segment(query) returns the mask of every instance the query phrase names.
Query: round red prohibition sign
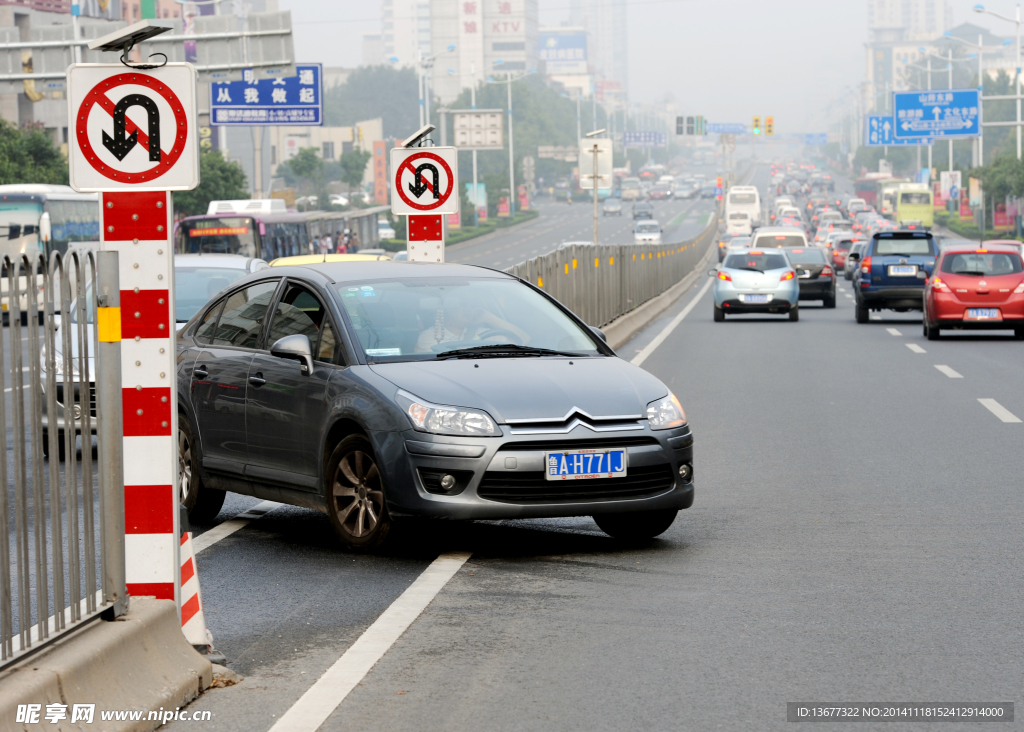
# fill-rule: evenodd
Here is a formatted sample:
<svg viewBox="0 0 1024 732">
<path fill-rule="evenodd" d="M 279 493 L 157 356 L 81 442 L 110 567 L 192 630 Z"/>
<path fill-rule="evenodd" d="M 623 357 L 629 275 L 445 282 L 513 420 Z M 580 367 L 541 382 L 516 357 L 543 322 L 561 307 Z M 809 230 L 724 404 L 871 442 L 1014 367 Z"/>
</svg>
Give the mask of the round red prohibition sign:
<svg viewBox="0 0 1024 732">
<path fill-rule="evenodd" d="M 450 167 L 442 157 L 430 152 L 417 152 L 416 154 L 405 159 L 396 172 L 396 187 L 401 198 L 410 207 L 423 211 L 430 211 L 440 207 L 447 201 L 453 190 L 452 182 L 454 177 Z M 448 177 L 448 189 L 440 193 L 437 199 L 428 204 L 420 204 L 410 199 L 402 185 L 402 175 L 407 171 L 417 175 L 417 168 L 411 164 L 413 160 L 420 161 L 425 159 L 438 163 Z M 416 184 L 421 184 L 425 187 L 424 192 L 432 189 L 433 181 L 425 180 L 421 176 L 417 176 Z"/>
<path fill-rule="evenodd" d="M 182 103 L 171 89 L 154 77 L 143 74 L 126 73 L 111 77 L 99 83 L 88 92 L 78 111 L 76 122 L 76 134 L 81 150 L 93 168 L 107 178 L 123 182 L 144 182 L 154 180 L 171 170 L 183 152 L 188 131 L 188 122 Z M 122 85 L 135 85 L 149 88 L 161 96 L 170 106 L 174 114 L 175 130 L 170 152 L 161 149 L 159 161 L 150 169 L 138 172 L 127 172 L 118 170 L 104 163 L 90 144 L 87 131 L 89 115 L 96 104 L 111 117 L 115 119 L 115 104 L 106 96 L 106 92 Z M 145 148 L 149 147 L 149 136 L 129 119 L 124 123 L 128 134 L 136 133 L 138 142 Z"/>
</svg>

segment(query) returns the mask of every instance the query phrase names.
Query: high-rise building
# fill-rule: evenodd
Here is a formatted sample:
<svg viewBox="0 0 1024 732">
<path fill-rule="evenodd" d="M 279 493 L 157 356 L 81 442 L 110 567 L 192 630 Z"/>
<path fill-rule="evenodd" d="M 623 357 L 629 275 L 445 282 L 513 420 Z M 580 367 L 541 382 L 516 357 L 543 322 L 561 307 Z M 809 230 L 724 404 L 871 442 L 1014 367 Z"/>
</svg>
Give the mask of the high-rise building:
<svg viewBox="0 0 1024 732">
<path fill-rule="evenodd" d="M 538 5 L 537 0 L 431 0 L 431 52 L 438 57 L 433 67 L 433 92 L 444 103 L 454 100 L 463 89 L 474 85 L 490 76 L 500 77 L 503 72 L 520 72 L 538 68 Z M 453 45 L 454 51 L 446 50 Z"/>
<path fill-rule="evenodd" d="M 430 54 L 430 0 L 382 0 L 382 36 L 383 57 L 374 63 L 383 63 L 397 58 L 397 64 L 403 66 L 413 65 L 422 57 Z"/>
<path fill-rule="evenodd" d="M 931 40 L 943 34 L 952 24 L 952 6 L 947 0 L 868 0 L 868 24 L 872 34 L 872 40 L 887 40 L 920 41 Z"/>
<path fill-rule="evenodd" d="M 588 33 L 588 43 L 589 57 L 592 69 L 600 84 L 616 83 L 623 91 L 628 87 L 627 0 L 571 0 L 569 25 L 585 27 Z"/>
</svg>

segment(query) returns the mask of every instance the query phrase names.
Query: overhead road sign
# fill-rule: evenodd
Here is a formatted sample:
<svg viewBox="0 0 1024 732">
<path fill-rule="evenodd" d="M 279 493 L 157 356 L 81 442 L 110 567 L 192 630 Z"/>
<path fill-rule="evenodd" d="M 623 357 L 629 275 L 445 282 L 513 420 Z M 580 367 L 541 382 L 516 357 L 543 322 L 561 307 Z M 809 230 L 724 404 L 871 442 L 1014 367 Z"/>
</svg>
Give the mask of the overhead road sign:
<svg viewBox="0 0 1024 732">
<path fill-rule="evenodd" d="M 400 215 L 459 213 L 459 194 L 452 195 L 457 188 L 457 150 L 453 147 L 403 148 L 396 147 L 391 149 L 392 213 Z"/>
<path fill-rule="evenodd" d="M 455 147 L 464 150 L 495 150 L 504 149 L 504 110 L 498 109 L 485 109 L 481 110 L 452 110 Z"/>
<path fill-rule="evenodd" d="M 84 192 L 190 190 L 198 186 L 198 139 L 195 121 L 196 105 L 195 69 L 190 63 L 176 63 L 143 72 L 133 70 L 121 64 L 73 64 L 68 71 L 68 113 L 74 129 L 69 141 L 70 186 Z"/>
<path fill-rule="evenodd" d="M 748 130 L 746 125 L 741 123 L 708 123 L 706 126 L 707 132 L 713 134 L 746 134 Z"/>
<path fill-rule="evenodd" d="M 807 146 L 822 145 L 826 145 L 829 141 L 827 133 L 812 133 L 803 135 L 803 144 Z"/>
<path fill-rule="evenodd" d="M 901 92 L 893 92 L 894 139 L 926 137 L 935 139 L 976 137 L 980 135 L 981 125 L 981 105 L 977 88 L 952 90 Z"/>
<path fill-rule="evenodd" d="M 930 138 L 924 137 L 897 139 L 894 136 L 895 123 L 890 115 L 867 115 L 865 119 L 865 129 L 864 146 L 871 147 L 913 145 L 930 145 Z"/>
<path fill-rule="evenodd" d="M 322 64 L 302 64 L 296 66 L 296 76 L 280 79 L 257 79 L 251 70 L 247 71 L 245 80 L 213 83 L 210 87 L 211 99 L 211 125 L 257 126 L 262 125 L 291 126 L 319 126 L 323 124 L 322 103 Z"/>
<path fill-rule="evenodd" d="M 667 147 L 667 135 L 664 133 L 649 131 L 628 131 L 623 133 L 623 143 L 624 147 L 644 148 L 655 147 Z"/>
<path fill-rule="evenodd" d="M 577 162 L 578 158 L 578 148 L 571 146 L 538 146 L 538 157 L 542 159 L 550 159 L 559 160 L 567 162 Z"/>
</svg>

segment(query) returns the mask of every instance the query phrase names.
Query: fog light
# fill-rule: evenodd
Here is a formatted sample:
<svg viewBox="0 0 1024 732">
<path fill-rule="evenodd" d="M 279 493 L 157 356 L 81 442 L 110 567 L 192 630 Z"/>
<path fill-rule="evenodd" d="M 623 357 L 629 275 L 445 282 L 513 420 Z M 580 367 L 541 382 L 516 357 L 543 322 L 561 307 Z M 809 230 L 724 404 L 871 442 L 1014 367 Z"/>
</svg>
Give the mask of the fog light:
<svg viewBox="0 0 1024 732">
<path fill-rule="evenodd" d="M 440 483 L 441 487 L 445 490 L 448 491 L 452 489 L 456 486 L 456 478 L 450 474 L 446 474 L 441 477 Z"/>
<path fill-rule="evenodd" d="M 678 471 L 680 478 L 684 483 L 690 480 L 692 476 L 692 466 L 689 464 L 683 464 L 679 466 Z"/>
</svg>

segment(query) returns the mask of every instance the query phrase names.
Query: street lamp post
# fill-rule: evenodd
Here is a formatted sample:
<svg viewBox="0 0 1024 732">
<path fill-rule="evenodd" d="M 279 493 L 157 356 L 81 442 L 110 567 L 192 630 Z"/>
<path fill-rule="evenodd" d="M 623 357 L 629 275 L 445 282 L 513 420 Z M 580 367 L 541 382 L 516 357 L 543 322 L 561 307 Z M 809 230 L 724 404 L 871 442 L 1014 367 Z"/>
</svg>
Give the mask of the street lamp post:
<svg viewBox="0 0 1024 732">
<path fill-rule="evenodd" d="M 505 82 L 507 86 L 509 157 L 509 178 L 510 182 L 509 201 L 509 212 L 510 218 L 515 212 L 515 206 L 514 202 L 515 192 L 514 157 L 513 146 L 513 111 L 511 87 L 513 81 L 517 81 L 537 72 L 534 68 L 530 70 L 515 76 L 511 71 L 507 71 Z M 504 60 L 496 60 L 493 65 L 500 66 L 504 64 Z M 489 78 L 487 83 L 501 83 Z"/>
<path fill-rule="evenodd" d="M 1016 96 L 1016 151 L 1018 160 L 1022 159 L 1021 97 L 1020 77 L 1021 73 L 1021 15 L 1020 4 L 1016 5 L 1015 17 L 1011 18 L 987 9 L 982 4 L 977 4 L 972 8 L 975 12 L 988 14 L 1008 22 L 1015 23 L 1016 27 L 1016 66 L 1014 82 L 1014 96 Z"/>
<path fill-rule="evenodd" d="M 592 144 L 593 166 L 590 177 L 593 189 L 593 241 L 596 247 L 599 242 L 599 233 L 598 200 L 599 164 L 598 160 L 599 154 L 599 147 L 596 141 Z M 586 134 L 586 137 L 592 138 L 604 133 L 607 129 L 599 129 Z"/>
</svg>

